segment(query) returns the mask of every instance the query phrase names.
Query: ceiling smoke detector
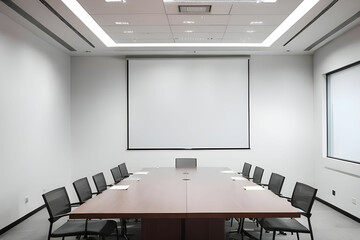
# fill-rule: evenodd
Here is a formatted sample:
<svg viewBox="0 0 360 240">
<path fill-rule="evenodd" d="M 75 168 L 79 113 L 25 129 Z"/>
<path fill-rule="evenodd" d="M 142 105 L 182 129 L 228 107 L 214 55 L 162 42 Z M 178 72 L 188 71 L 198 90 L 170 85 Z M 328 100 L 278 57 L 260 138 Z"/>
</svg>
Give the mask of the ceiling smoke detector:
<svg viewBox="0 0 360 240">
<path fill-rule="evenodd" d="M 179 5 L 178 8 L 180 13 L 194 13 L 199 14 L 206 13 L 210 13 L 211 9 L 211 5 Z"/>
</svg>

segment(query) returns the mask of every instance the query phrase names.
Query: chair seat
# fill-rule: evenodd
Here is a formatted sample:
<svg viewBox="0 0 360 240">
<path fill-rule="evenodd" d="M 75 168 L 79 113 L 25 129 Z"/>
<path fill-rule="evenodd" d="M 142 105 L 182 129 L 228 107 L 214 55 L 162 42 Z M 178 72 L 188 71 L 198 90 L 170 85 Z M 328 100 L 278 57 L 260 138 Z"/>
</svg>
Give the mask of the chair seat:
<svg viewBox="0 0 360 240">
<path fill-rule="evenodd" d="M 310 230 L 306 227 L 294 219 L 284 218 L 268 218 L 266 219 L 261 219 L 260 221 L 262 226 L 265 230 L 272 231 L 278 231 L 291 232 L 310 233 Z"/>
<path fill-rule="evenodd" d="M 68 221 L 56 230 L 51 234 L 52 237 L 73 236 L 84 235 L 85 233 L 85 220 L 68 220 Z M 88 220 L 87 229 L 86 235 L 110 235 L 117 227 L 117 225 L 115 221 L 111 220 Z"/>
</svg>

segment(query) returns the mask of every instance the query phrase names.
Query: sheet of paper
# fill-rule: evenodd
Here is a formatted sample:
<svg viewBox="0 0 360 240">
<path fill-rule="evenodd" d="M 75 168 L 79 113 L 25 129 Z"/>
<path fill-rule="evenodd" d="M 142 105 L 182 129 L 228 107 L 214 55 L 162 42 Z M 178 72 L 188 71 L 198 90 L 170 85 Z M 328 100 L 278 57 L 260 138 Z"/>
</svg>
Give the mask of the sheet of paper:
<svg viewBox="0 0 360 240">
<path fill-rule="evenodd" d="M 264 188 L 260 186 L 244 186 L 244 189 L 247 190 L 264 190 Z"/>
<path fill-rule="evenodd" d="M 135 172 L 134 175 L 145 175 L 149 173 L 148 171 L 144 171 L 140 172 Z"/>
<path fill-rule="evenodd" d="M 129 177 L 122 180 L 123 181 L 140 181 L 140 178 L 134 177 Z"/>
<path fill-rule="evenodd" d="M 234 181 L 241 181 L 248 180 L 246 178 L 242 177 L 232 177 L 230 178 Z"/>
<path fill-rule="evenodd" d="M 232 170 L 223 170 L 225 171 L 221 171 L 221 173 L 227 174 L 231 174 L 236 172 Z"/>
<path fill-rule="evenodd" d="M 129 185 L 116 185 L 114 186 L 113 186 L 109 189 L 116 190 L 127 190 L 129 187 Z"/>
</svg>

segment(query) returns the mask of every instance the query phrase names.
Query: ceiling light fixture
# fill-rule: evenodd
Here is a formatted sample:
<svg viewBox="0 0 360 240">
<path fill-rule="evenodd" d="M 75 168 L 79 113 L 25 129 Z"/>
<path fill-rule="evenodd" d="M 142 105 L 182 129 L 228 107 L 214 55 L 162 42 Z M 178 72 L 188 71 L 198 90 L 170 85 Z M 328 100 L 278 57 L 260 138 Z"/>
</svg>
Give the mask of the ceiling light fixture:
<svg viewBox="0 0 360 240">
<path fill-rule="evenodd" d="M 251 21 L 250 24 L 253 25 L 260 25 L 264 23 L 261 21 Z"/>
<path fill-rule="evenodd" d="M 129 22 L 115 22 L 116 25 L 129 25 Z"/>
<path fill-rule="evenodd" d="M 248 30 L 245 32 L 250 33 L 254 33 L 256 31 L 252 30 Z"/>
<path fill-rule="evenodd" d="M 108 47 L 176 47 L 269 47 L 277 40 L 290 28 L 321 0 L 303 0 L 299 5 L 262 43 L 115 43 L 95 21 L 86 11 L 76 0 L 61 0 L 86 26 Z M 273 0 L 263 0 L 266 1 L 273 2 Z M 183 2 L 185 0 L 180 0 Z"/>
<path fill-rule="evenodd" d="M 183 32 L 187 33 L 193 33 L 195 31 L 191 30 L 187 30 Z"/>
<path fill-rule="evenodd" d="M 184 24 L 194 24 L 196 22 L 192 21 L 183 21 Z"/>
<path fill-rule="evenodd" d="M 127 30 L 129 31 L 124 31 L 122 32 L 126 34 L 130 34 L 135 33 L 131 30 Z"/>
</svg>

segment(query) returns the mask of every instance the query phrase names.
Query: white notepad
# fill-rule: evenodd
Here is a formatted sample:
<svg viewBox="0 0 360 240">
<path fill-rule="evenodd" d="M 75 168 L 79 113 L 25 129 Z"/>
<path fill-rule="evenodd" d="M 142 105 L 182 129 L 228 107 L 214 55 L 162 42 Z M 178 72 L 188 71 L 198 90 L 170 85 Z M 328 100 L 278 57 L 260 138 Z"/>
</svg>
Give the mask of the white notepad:
<svg viewBox="0 0 360 240">
<path fill-rule="evenodd" d="M 116 190 L 127 190 L 129 187 L 129 185 L 116 185 L 114 186 L 113 186 L 109 189 Z"/>
<path fill-rule="evenodd" d="M 242 177 L 232 177 L 230 178 L 234 181 L 241 181 L 248 180 L 246 178 Z"/>
<path fill-rule="evenodd" d="M 122 180 L 123 181 L 140 181 L 140 178 L 134 177 L 129 177 Z"/>
<path fill-rule="evenodd" d="M 140 172 L 135 172 L 134 175 L 145 175 L 149 173 L 148 171 L 144 171 Z"/>
<path fill-rule="evenodd" d="M 264 190 L 264 188 L 260 186 L 244 186 L 244 189 L 247 190 Z"/>
<path fill-rule="evenodd" d="M 231 174 L 236 172 L 232 170 L 223 170 L 225 171 L 221 171 L 221 173 L 227 174 Z"/>
</svg>

